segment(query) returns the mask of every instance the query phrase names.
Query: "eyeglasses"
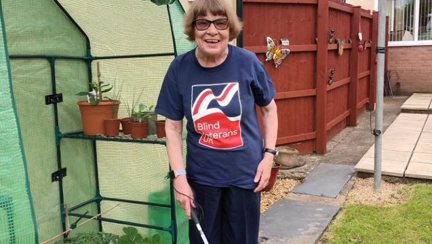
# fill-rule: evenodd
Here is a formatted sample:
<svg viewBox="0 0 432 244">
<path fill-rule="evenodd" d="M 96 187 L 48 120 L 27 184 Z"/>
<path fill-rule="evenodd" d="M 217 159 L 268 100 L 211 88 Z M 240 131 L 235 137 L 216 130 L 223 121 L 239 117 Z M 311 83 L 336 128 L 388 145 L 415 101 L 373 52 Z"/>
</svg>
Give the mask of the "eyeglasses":
<svg viewBox="0 0 432 244">
<path fill-rule="evenodd" d="M 196 29 L 200 31 L 207 30 L 210 26 L 212 24 L 214 25 L 216 29 L 220 30 L 224 30 L 228 28 L 228 24 L 229 22 L 227 18 L 220 18 L 222 19 L 217 19 L 212 21 L 205 19 L 197 19 L 192 22 Z"/>
</svg>

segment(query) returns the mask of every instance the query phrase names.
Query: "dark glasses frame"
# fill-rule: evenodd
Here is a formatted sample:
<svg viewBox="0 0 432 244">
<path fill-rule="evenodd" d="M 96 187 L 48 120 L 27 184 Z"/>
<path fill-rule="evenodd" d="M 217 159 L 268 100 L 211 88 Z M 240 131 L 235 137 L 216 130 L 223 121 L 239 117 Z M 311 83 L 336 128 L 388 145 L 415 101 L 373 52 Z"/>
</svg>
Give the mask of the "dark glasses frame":
<svg viewBox="0 0 432 244">
<path fill-rule="evenodd" d="M 212 21 L 205 19 L 196 19 L 192 21 L 192 23 L 195 28 L 196 29 L 200 31 L 206 30 L 211 26 L 209 25 L 213 24 L 217 30 L 224 30 L 228 29 L 229 25 L 229 20 L 226 18 L 220 18 Z M 202 28 L 199 28 L 197 24 L 197 22 L 201 22 L 203 25 L 205 22 L 206 26 L 207 27 Z M 223 23 L 219 23 L 222 21 L 223 21 Z"/>
</svg>

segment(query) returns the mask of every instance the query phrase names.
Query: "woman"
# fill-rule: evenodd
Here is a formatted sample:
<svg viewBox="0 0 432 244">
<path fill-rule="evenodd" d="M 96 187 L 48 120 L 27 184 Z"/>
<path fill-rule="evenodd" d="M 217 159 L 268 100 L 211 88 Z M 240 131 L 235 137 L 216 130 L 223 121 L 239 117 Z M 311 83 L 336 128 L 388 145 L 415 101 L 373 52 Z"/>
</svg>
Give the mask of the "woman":
<svg viewBox="0 0 432 244">
<path fill-rule="evenodd" d="M 222 0 L 195 0 L 185 17 L 185 32 L 189 40 L 196 42 L 197 48 L 176 58 L 170 66 L 163 83 L 155 112 L 166 117 L 167 152 L 173 172 L 176 197 L 190 220 L 192 208 L 197 208 L 200 215 L 200 222 L 209 243 L 239 244 L 257 243 L 259 227 L 260 205 L 260 191 L 264 189 L 268 182 L 275 153 L 275 146 L 277 134 L 277 109 L 273 98 L 275 93 L 273 85 L 263 65 L 253 53 L 228 44 L 237 37 L 241 29 L 241 24 L 231 8 Z M 186 165 L 183 161 L 182 148 L 182 119 L 187 118 L 187 150 Z M 191 222 L 189 234 L 191 243 L 202 243 L 200 236 Z M 261 133 L 255 108 L 257 104 L 263 113 L 264 137 Z"/>
</svg>

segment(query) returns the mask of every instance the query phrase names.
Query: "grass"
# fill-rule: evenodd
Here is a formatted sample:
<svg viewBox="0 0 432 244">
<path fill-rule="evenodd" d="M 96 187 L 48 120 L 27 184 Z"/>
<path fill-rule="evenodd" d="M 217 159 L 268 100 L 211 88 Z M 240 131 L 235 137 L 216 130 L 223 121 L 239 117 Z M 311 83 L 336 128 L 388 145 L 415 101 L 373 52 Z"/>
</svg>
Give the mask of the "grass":
<svg viewBox="0 0 432 244">
<path fill-rule="evenodd" d="M 412 194 L 408 202 L 392 207 L 382 207 L 359 205 L 349 205 L 345 206 L 341 217 L 336 219 L 329 229 L 322 241 L 326 243 L 338 244 L 341 243 L 383 243 L 388 244 L 393 243 L 397 244 L 406 243 L 432 243 L 432 185 L 422 184 L 416 184 L 411 187 L 413 187 Z"/>
</svg>

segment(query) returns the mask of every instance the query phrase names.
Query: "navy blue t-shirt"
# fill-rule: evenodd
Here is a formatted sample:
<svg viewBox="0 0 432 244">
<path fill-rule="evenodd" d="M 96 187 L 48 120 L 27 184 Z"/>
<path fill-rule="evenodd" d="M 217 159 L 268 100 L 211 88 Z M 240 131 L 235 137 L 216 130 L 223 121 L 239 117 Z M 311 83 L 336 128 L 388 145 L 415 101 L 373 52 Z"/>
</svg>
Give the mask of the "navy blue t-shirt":
<svg viewBox="0 0 432 244">
<path fill-rule="evenodd" d="M 184 116 L 187 120 L 187 148 L 186 165 L 188 180 L 199 184 L 220 187 L 227 187 L 234 186 L 248 189 L 252 189 L 257 186 L 253 181 L 257 167 L 263 156 L 263 141 L 257 118 L 255 106 L 267 106 L 272 100 L 275 93 L 272 82 L 263 65 L 252 52 L 233 46 L 229 45 L 229 52 L 225 61 L 217 67 L 209 68 L 202 67 L 198 62 L 194 50 L 177 57 L 171 64 L 164 80 L 156 107 L 156 112 L 172 120 L 182 120 Z"/>
</svg>

